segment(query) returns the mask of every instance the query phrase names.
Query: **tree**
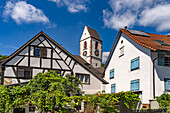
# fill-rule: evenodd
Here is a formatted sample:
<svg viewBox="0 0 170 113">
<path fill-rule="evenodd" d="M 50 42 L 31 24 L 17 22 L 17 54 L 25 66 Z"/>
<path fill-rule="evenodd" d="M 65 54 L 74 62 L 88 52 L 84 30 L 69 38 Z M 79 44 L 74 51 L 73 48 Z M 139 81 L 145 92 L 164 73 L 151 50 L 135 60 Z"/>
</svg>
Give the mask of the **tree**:
<svg viewBox="0 0 170 113">
<path fill-rule="evenodd" d="M 8 57 L 9 56 L 5 55 L 4 56 L 0 54 L 0 60 L 1 60 Z"/>
<path fill-rule="evenodd" d="M 54 111 L 55 107 L 59 107 L 58 111 L 63 112 L 68 110 L 65 108 L 69 106 L 74 108 L 73 99 L 75 99 L 69 96 L 71 95 L 75 95 L 82 91 L 81 90 L 78 86 L 82 84 L 81 83 L 79 79 L 73 76 L 69 75 L 67 75 L 63 77 L 52 71 L 44 73 L 38 73 L 27 85 L 27 86 L 30 91 L 30 103 L 32 103 L 36 105 L 42 113 L 42 111 Z"/>
<path fill-rule="evenodd" d="M 0 85 L 0 112 L 7 112 L 11 109 L 18 108 L 22 108 L 25 103 L 25 105 L 30 104 L 34 104 L 41 112 L 46 111 L 58 111 L 62 113 L 64 113 L 68 112 L 68 107 L 75 109 L 76 105 L 80 104 L 80 101 L 81 97 L 79 96 L 75 96 L 74 98 L 74 95 L 81 93 L 81 89 L 78 87 L 82 85 L 80 81 L 80 80 L 72 75 L 61 76 L 56 73 L 52 71 L 44 73 L 39 73 L 32 79 L 31 79 L 29 83 L 25 85 L 13 86 L 9 87 Z M 73 96 L 68 96 L 71 95 Z M 59 109 L 54 109 L 57 108 Z"/>
</svg>

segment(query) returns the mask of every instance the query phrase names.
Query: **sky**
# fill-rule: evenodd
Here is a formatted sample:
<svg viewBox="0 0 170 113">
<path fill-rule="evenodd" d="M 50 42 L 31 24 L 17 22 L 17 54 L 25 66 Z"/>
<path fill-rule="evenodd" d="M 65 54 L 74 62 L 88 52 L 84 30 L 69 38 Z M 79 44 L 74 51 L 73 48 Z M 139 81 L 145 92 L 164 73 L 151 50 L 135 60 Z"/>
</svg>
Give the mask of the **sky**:
<svg viewBox="0 0 170 113">
<path fill-rule="evenodd" d="M 120 28 L 124 28 L 124 26 L 128 26 L 128 29 L 141 30 L 146 32 L 166 35 L 170 33 L 170 0 L 1 0 L 0 3 L 0 54 L 5 55 L 10 55 L 29 40 L 41 31 L 43 31 L 57 42 L 63 46 L 66 50 L 75 55 L 79 55 L 79 41 L 85 25 L 97 30 L 103 42 L 103 63 L 105 61 L 113 44 L 117 34 Z"/>
</svg>

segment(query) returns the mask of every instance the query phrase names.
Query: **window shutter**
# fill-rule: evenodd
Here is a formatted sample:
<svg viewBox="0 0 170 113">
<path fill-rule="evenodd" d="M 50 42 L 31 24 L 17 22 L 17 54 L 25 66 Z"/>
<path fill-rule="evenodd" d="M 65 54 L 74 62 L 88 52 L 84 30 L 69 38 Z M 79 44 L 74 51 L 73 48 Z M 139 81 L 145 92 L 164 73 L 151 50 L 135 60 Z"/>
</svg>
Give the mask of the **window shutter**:
<svg viewBox="0 0 170 113">
<path fill-rule="evenodd" d="M 160 66 L 164 66 L 164 55 L 159 53 L 158 54 L 158 65 Z"/>
<path fill-rule="evenodd" d="M 41 57 L 47 57 L 47 48 L 41 48 Z"/>
<path fill-rule="evenodd" d="M 165 79 L 165 91 L 170 91 L 170 79 Z"/>
</svg>

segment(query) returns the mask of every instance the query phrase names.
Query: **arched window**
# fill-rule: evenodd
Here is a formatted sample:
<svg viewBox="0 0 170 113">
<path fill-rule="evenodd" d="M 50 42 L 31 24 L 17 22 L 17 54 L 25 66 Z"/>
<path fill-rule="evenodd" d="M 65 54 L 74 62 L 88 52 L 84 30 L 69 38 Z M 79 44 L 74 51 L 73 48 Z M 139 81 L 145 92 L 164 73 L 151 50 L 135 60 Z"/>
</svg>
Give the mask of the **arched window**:
<svg viewBox="0 0 170 113">
<path fill-rule="evenodd" d="M 87 42 L 85 40 L 84 45 L 84 49 L 87 49 Z"/>
<path fill-rule="evenodd" d="M 96 41 L 95 45 L 95 49 L 98 49 L 98 42 Z"/>
</svg>

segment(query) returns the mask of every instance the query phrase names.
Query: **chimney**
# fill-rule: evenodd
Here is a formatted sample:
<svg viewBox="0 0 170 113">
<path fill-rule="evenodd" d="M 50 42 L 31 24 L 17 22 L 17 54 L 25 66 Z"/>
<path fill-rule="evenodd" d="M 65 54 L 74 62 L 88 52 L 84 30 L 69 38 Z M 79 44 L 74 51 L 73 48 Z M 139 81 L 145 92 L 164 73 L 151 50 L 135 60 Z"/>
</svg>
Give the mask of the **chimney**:
<svg viewBox="0 0 170 113">
<path fill-rule="evenodd" d="M 127 29 L 127 26 L 123 27 L 126 29 Z"/>
</svg>

